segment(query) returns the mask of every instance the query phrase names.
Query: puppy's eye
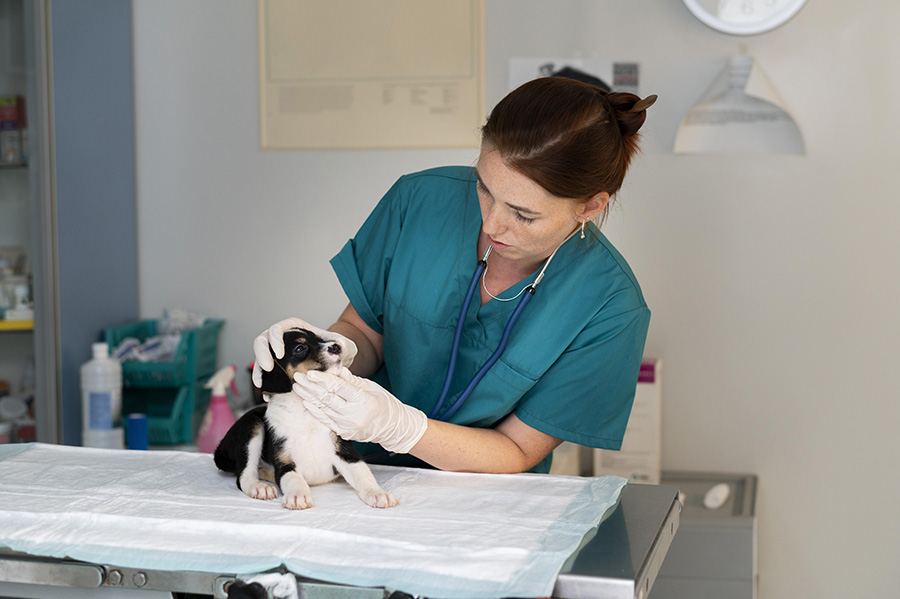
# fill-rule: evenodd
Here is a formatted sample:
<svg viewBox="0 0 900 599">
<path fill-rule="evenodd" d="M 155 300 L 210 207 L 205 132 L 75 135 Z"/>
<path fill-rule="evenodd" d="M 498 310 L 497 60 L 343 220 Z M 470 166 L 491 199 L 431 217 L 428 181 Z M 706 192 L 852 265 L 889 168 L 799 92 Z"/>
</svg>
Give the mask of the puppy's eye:
<svg viewBox="0 0 900 599">
<path fill-rule="evenodd" d="M 299 344 L 293 348 L 293 356 L 299 359 L 305 359 L 309 352 L 309 347 L 305 344 Z"/>
</svg>

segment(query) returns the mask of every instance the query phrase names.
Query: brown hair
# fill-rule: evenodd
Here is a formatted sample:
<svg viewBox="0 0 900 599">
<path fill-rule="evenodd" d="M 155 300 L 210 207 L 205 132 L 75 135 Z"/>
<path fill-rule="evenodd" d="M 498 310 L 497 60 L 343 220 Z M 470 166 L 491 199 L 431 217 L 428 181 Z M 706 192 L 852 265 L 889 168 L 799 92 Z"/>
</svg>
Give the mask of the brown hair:
<svg viewBox="0 0 900 599">
<path fill-rule="evenodd" d="M 534 181 L 554 196 L 586 200 L 603 191 L 613 195 L 619 190 L 632 157 L 638 151 L 639 131 L 646 118 L 646 108 L 656 100 L 655 95 L 642 100 L 635 94 L 620 92 L 607 92 L 599 87 L 562 77 L 543 77 L 528 82 L 511 92 L 494 107 L 482 129 L 482 142 L 495 147 L 506 164 Z"/>
</svg>

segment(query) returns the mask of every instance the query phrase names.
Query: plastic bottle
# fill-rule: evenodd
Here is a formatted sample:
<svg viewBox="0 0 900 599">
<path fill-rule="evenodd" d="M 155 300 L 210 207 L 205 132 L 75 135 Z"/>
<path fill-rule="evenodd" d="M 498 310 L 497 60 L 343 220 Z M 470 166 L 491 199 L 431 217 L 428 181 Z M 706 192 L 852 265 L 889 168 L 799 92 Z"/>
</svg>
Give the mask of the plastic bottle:
<svg viewBox="0 0 900 599">
<path fill-rule="evenodd" d="M 226 387 L 230 386 L 233 393 L 239 396 L 234 380 L 236 365 L 230 365 L 221 369 L 212 376 L 204 387 L 212 389 L 210 404 L 199 429 L 197 439 L 197 447 L 200 452 L 213 453 L 217 446 L 228 430 L 234 423 L 235 419 L 228 403 Z"/>
<path fill-rule="evenodd" d="M 83 445 L 89 447 L 124 448 L 124 433 L 120 423 L 122 400 L 122 367 L 118 361 L 109 357 L 107 343 L 94 343 L 92 347 L 93 358 L 81 366 Z"/>
</svg>

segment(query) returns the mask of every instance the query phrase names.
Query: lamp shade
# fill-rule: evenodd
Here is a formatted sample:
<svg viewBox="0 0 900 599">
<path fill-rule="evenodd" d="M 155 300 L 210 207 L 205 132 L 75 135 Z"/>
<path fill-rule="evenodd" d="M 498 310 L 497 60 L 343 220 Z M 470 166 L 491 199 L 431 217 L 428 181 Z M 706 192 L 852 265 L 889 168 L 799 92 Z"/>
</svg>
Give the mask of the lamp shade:
<svg viewBox="0 0 900 599">
<path fill-rule="evenodd" d="M 726 68 L 700 102 L 684 117 L 676 135 L 674 149 L 675 153 L 710 153 L 733 154 L 747 153 L 766 154 L 805 154 L 805 146 L 801 132 L 791 115 L 785 110 L 769 82 L 750 56 L 740 55 L 731 58 Z"/>
</svg>

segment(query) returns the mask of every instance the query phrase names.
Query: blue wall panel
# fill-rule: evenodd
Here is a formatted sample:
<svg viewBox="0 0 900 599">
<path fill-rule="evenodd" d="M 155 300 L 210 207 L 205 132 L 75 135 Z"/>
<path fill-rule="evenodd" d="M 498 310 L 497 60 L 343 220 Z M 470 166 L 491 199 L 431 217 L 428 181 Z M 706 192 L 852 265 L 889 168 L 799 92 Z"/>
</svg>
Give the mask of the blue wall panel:
<svg viewBox="0 0 900 599">
<path fill-rule="evenodd" d="M 118 0 L 55 0 L 51 4 L 55 170 L 57 197 L 57 226 L 61 361 L 62 439 L 66 445 L 81 444 L 80 365 L 91 357 L 90 343 L 100 340 L 103 328 L 136 319 L 138 312 L 138 296 L 132 28 L 131 3 Z"/>
</svg>

